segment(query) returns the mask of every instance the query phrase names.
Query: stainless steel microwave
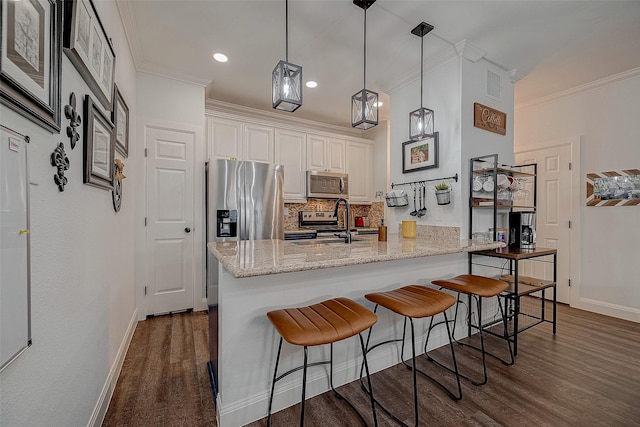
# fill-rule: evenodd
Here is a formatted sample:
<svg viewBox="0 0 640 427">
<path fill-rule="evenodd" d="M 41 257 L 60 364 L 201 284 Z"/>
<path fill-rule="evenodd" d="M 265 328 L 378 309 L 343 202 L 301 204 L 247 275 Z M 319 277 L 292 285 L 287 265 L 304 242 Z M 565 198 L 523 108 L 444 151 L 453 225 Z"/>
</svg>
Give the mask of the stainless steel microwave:
<svg viewBox="0 0 640 427">
<path fill-rule="evenodd" d="M 344 198 L 348 198 L 348 174 L 322 171 L 307 171 L 307 180 L 306 184 L 308 198 L 326 198 L 331 199 Z"/>
</svg>

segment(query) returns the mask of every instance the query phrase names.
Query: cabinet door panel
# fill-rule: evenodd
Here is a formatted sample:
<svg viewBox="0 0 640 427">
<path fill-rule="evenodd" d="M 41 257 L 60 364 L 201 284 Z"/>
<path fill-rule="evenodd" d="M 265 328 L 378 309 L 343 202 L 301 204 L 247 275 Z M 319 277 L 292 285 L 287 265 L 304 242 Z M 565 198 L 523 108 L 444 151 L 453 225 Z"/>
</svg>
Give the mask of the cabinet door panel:
<svg viewBox="0 0 640 427">
<path fill-rule="evenodd" d="M 208 158 L 218 158 L 229 159 L 234 158 L 239 160 L 243 158 L 242 141 L 242 123 L 238 121 L 218 118 L 208 118 L 207 135 L 208 143 L 207 152 Z"/>
<path fill-rule="evenodd" d="M 347 172 L 349 175 L 349 198 L 350 202 L 371 202 L 371 173 L 372 155 L 371 146 L 367 144 L 349 141 L 346 148 L 347 154 L 346 158 L 347 162 Z"/>
<path fill-rule="evenodd" d="M 277 129 L 275 130 L 275 163 L 284 165 L 284 195 L 285 201 L 304 201 L 305 197 L 306 171 L 306 134 L 301 132 Z"/>
<path fill-rule="evenodd" d="M 326 155 L 326 150 L 327 138 L 314 135 L 307 135 L 307 168 L 310 170 L 322 171 L 327 168 Z"/>
<path fill-rule="evenodd" d="M 250 124 L 246 124 L 244 128 L 244 144 L 245 160 L 250 161 L 269 163 L 273 163 L 274 157 L 274 130 L 272 127 Z"/>
<path fill-rule="evenodd" d="M 344 172 L 346 169 L 346 141 L 339 139 L 333 138 L 329 138 L 327 142 L 327 169 L 333 172 Z"/>
</svg>

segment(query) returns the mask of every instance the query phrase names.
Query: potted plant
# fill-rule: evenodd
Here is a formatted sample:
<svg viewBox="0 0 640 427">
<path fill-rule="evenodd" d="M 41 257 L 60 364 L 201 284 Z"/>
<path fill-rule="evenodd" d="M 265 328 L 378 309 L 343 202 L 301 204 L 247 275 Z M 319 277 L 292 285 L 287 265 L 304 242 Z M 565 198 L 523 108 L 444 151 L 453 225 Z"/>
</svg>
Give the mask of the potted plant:
<svg viewBox="0 0 640 427">
<path fill-rule="evenodd" d="M 451 190 L 450 185 L 445 182 L 436 185 L 435 188 L 436 199 L 438 205 L 446 205 L 450 203 L 450 196 Z"/>
</svg>

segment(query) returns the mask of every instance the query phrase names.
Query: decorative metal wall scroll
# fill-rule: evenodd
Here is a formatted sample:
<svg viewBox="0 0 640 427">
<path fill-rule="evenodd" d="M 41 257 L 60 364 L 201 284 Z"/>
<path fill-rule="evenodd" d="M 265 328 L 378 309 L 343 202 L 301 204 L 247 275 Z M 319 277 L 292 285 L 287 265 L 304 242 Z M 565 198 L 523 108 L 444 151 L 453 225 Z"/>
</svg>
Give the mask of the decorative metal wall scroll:
<svg viewBox="0 0 640 427">
<path fill-rule="evenodd" d="M 65 117 L 70 120 L 70 124 L 66 129 L 67 135 L 70 139 L 71 150 L 73 150 L 80 136 L 76 129 L 81 123 L 81 116 L 77 113 L 76 108 L 76 100 L 75 93 L 71 92 L 69 104 L 64 107 Z"/>
<path fill-rule="evenodd" d="M 64 188 L 68 181 L 66 177 L 64 176 L 64 172 L 70 168 L 70 162 L 65 152 L 64 145 L 61 141 L 59 144 L 51 155 L 51 165 L 57 168 L 57 172 L 54 175 L 54 181 L 58 187 L 60 192 L 64 191 Z"/>
<path fill-rule="evenodd" d="M 113 186 L 112 195 L 113 205 L 115 212 L 119 212 L 121 207 L 122 197 L 122 180 L 126 178 L 123 173 L 124 167 L 125 166 L 119 158 L 114 161 L 114 182 Z"/>
<path fill-rule="evenodd" d="M 613 171 L 594 173 L 588 173 L 586 183 L 586 206 L 640 206 L 640 169 L 630 169 L 632 170 Z"/>
</svg>

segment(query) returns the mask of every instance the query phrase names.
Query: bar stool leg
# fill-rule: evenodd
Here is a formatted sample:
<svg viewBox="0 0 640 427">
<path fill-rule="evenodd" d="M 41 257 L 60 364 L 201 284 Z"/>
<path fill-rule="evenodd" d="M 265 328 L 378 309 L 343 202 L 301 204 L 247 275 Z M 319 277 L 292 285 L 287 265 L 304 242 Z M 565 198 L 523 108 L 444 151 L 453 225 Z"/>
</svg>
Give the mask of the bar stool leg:
<svg viewBox="0 0 640 427">
<path fill-rule="evenodd" d="M 303 372 L 302 389 L 301 412 L 300 427 L 304 427 L 305 398 L 306 386 L 307 369 L 308 353 L 308 347 L 304 345 L 304 355 Z"/>
<path fill-rule="evenodd" d="M 378 425 L 377 416 L 375 408 L 375 401 L 372 388 L 369 368 L 366 355 L 367 353 L 364 341 L 362 334 L 359 334 L 359 337 L 363 354 L 363 364 L 366 372 L 368 385 L 370 393 L 369 392 L 371 406 L 374 420 L 374 426 L 377 427 Z"/>
<path fill-rule="evenodd" d="M 281 336 L 279 343 L 274 373 L 269 401 L 268 411 L 267 424 L 268 427 L 271 427 L 271 417 L 272 405 L 274 394 L 276 380 L 279 361 L 280 356 L 283 342 L 283 338 Z"/>
</svg>

